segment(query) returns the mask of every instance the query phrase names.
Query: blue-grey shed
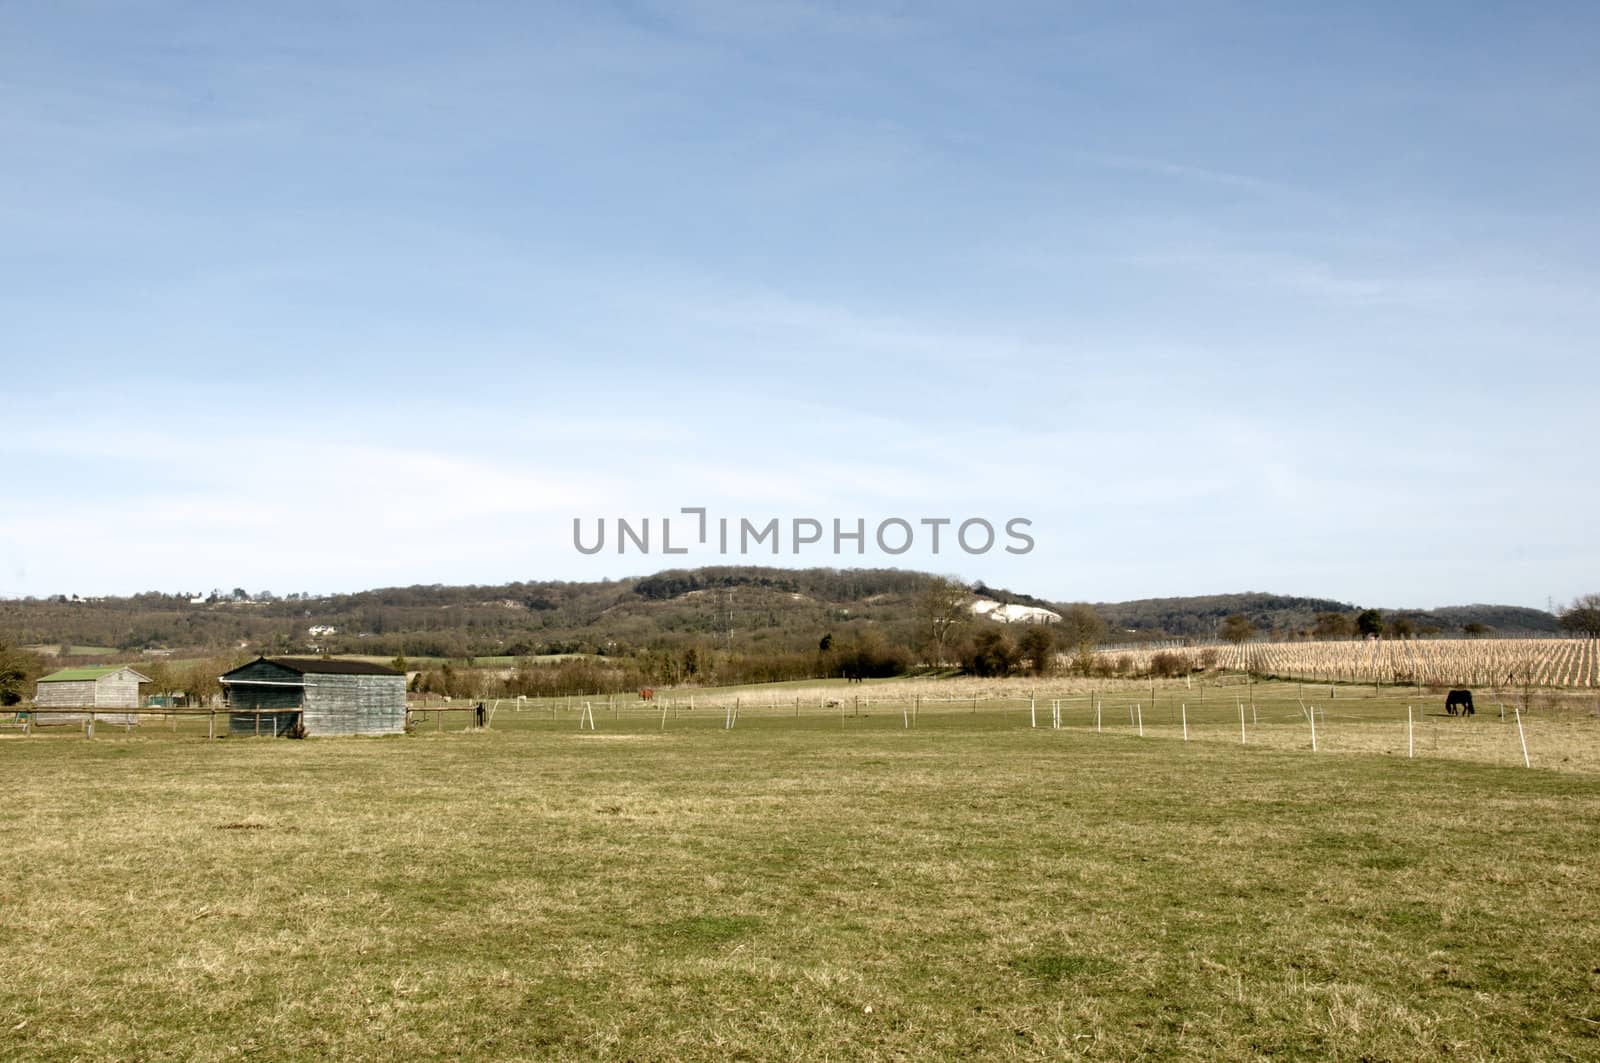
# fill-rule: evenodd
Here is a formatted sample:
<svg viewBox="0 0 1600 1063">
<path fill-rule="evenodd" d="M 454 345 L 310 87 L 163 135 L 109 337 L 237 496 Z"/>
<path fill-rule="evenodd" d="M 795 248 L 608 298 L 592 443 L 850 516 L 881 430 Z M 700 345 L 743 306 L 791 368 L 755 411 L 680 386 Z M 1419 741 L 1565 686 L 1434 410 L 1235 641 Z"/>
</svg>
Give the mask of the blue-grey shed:
<svg viewBox="0 0 1600 1063">
<path fill-rule="evenodd" d="M 230 708 L 229 731 L 235 735 L 282 735 L 301 723 L 307 735 L 375 735 L 403 733 L 406 713 L 405 675 L 383 665 L 361 661 L 311 658 L 261 657 L 220 676 Z"/>
</svg>

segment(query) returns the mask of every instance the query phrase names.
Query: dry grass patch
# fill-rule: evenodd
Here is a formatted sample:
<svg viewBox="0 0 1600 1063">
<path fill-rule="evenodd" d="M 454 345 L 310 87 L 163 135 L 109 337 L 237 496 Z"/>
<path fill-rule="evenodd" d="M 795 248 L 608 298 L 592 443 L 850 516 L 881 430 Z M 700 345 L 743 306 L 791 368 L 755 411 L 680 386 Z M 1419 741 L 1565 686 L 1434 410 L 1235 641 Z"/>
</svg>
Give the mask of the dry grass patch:
<svg viewBox="0 0 1600 1063">
<path fill-rule="evenodd" d="M 927 1058 L 1411 1058 L 1445 1052 L 1464 1059 L 1585 1057 L 1597 1052 L 1600 931 L 1581 911 L 1600 886 L 1600 775 L 1348 750 L 1315 756 L 1292 747 L 1293 719 L 1258 724 L 1243 749 L 1222 735 L 1195 739 L 1030 728 L 1010 709 L 975 716 L 952 713 L 910 732 L 888 716 L 687 726 L 652 735 L 641 717 L 630 742 L 600 742 L 534 713 L 484 734 L 369 741 L 41 740 L 0 745 L 6 920 L 0 924 L 0 1056 L 22 1058 Z M 1343 727 L 1391 727 L 1392 719 L 1336 721 L 1329 712 L 1330 743 Z M 1576 718 L 1569 747 L 1593 740 Z"/>
</svg>

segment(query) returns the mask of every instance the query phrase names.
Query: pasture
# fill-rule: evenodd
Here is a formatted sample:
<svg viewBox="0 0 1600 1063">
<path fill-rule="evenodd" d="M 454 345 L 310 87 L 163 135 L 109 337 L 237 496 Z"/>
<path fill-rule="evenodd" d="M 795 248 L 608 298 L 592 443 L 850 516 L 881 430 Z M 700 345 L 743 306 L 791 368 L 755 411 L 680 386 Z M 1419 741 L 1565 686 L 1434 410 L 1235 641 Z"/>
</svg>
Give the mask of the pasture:
<svg viewBox="0 0 1600 1063">
<path fill-rule="evenodd" d="M 50 645 L 31 645 L 24 648 L 48 658 L 54 658 L 60 656 L 110 656 L 118 653 L 118 648 L 109 646 L 73 645 L 48 644 Z"/>
<path fill-rule="evenodd" d="M 1557 701 L 1527 706 L 1532 771 L 1491 697 L 1472 720 L 1445 719 L 1431 697 L 1412 760 L 1406 754 L 1403 692 L 1308 699 L 1296 684 L 1195 689 L 1102 684 L 1097 731 L 1091 692 L 1069 683 L 1024 685 L 908 682 L 700 694 L 691 712 L 674 691 L 651 703 L 590 699 L 596 729 L 580 732 L 570 702 L 498 706 L 489 731 L 466 730 L 462 713 L 419 719 L 415 735 L 386 739 L 204 740 L 204 722 L 82 733 L 0 733 L 4 919 L 0 924 L 0 1057 L 13 1058 L 1085 1058 L 1594 1058 L 1600 1046 L 1600 926 L 1589 913 L 1600 890 L 1600 732 L 1591 706 Z M 1239 744 L 1239 706 L 1256 702 Z"/>
</svg>

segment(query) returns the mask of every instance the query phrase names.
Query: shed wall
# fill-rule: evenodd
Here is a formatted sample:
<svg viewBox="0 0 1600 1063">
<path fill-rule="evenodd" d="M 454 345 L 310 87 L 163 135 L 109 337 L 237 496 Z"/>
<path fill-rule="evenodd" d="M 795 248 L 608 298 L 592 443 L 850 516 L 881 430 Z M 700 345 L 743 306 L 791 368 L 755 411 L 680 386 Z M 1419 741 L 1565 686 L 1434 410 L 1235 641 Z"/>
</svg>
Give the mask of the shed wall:
<svg viewBox="0 0 1600 1063">
<path fill-rule="evenodd" d="M 230 707 L 235 710 L 292 710 L 277 713 L 278 723 L 270 716 L 261 717 L 259 729 L 255 712 L 234 711 L 229 715 L 229 733 L 233 735 L 278 734 L 292 726 L 303 703 L 304 693 L 300 686 L 259 685 L 234 681 L 229 685 Z"/>
<path fill-rule="evenodd" d="M 103 677 L 94 682 L 94 700 L 90 703 L 96 707 L 139 708 L 139 682 L 133 672 L 122 670 Z"/>
<path fill-rule="evenodd" d="M 94 680 L 84 680 L 71 682 L 53 682 L 37 684 L 34 704 L 39 709 L 56 706 L 79 708 L 95 705 Z"/>
<path fill-rule="evenodd" d="M 47 726 L 84 723 L 88 714 L 82 711 L 66 712 L 45 712 L 54 706 L 78 710 L 92 708 L 139 708 L 138 681 L 130 671 L 124 669 L 95 680 L 37 683 L 35 695 L 36 723 Z M 105 713 L 96 711 L 96 720 L 101 723 L 122 725 L 138 722 L 137 713 Z"/>
<path fill-rule="evenodd" d="M 403 734 L 406 714 L 405 678 L 399 675 L 306 674 L 305 679 L 304 723 L 310 735 Z"/>
</svg>

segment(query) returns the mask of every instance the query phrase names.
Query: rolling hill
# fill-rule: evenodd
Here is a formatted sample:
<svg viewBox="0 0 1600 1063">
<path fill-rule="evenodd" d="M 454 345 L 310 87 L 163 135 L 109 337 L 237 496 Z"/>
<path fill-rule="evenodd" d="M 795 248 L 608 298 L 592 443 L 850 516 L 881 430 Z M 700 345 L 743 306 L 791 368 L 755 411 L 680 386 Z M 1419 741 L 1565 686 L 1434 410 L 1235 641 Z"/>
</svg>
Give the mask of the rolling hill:
<svg viewBox="0 0 1600 1063">
<path fill-rule="evenodd" d="M 935 576 L 894 569 L 781 569 L 752 566 L 717 566 L 663 571 L 640 577 L 590 582 L 522 581 L 490 586 L 410 586 L 323 596 L 215 596 L 205 601 L 158 593 L 85 601 L 57 598 L 0 601 L 0 640 L 14 644 L 111 648 L 123 654 L 158 647 L 179 650 L 247 647 L 251 650 L 445 656 L 593 653 L 621 655 L 654 648 L 700 643 L 754 652 L 793 652 L 814 648 L 821 636 L 872 627 L 903 644 L 914 644 L 920 631 L 917 603 Z M 1310 630 L 1320 612 L 1356 613 L 1358 606 L 1337 600 L 1251 593 L 1094 603 L 1114 642 L 1158 638 L 1211 639 L 1223 617 L 1238 613 L 1248 617 L 1263 634 L 1290 637 Z M 1423 634 L 1460 635 L 1467 624 L 1484 624 L 1495 634 L 1550 634 L 1560 630 L 1551 613 L 1513 606 L 1476 604 L 1428 610 L 1384 609 L 1385 614 L 1407 616 Z M 979 584 L 974 592 L 993 600 L 1062 611 L 1070 604 Z"/>
</svg>

